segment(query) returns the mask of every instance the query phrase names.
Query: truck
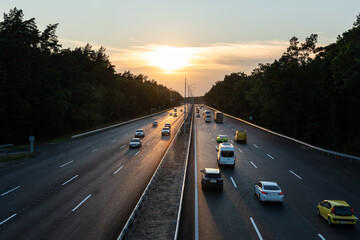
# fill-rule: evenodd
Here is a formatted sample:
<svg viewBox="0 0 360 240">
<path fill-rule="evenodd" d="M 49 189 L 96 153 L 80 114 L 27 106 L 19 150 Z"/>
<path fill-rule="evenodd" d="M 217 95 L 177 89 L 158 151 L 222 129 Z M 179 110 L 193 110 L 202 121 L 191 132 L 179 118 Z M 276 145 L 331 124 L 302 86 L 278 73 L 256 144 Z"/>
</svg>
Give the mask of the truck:
<svg viewBox="0 0 360 240">
<path fill-rule="evenodd" d="M 219 111 L 216 111 L 214 115 L 214 121 L 217 123 L 222 123 L 223 121 L 223 113 Z"/>
<path fill-rule="evenodd" d="M 246 145 L 247 141 L 247 131 L 245 130 L 236 130 L 234 138 L 234 141 L 238 143 L 245 143 Z"/>
</svg>

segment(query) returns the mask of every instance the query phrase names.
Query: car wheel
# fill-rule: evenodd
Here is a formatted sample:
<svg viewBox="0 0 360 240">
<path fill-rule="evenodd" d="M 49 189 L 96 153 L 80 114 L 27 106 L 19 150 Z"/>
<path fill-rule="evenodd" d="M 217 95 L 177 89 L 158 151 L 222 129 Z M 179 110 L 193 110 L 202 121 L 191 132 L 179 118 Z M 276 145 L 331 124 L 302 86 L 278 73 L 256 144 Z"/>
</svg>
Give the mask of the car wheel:
<svg viewBox="0 0 360 240">
<path fill-rule="evenodd" d="M 328 217 L 328 225 L 331 226 L 332 224 L 331 219 L 332 218 Z"/>
</svg>

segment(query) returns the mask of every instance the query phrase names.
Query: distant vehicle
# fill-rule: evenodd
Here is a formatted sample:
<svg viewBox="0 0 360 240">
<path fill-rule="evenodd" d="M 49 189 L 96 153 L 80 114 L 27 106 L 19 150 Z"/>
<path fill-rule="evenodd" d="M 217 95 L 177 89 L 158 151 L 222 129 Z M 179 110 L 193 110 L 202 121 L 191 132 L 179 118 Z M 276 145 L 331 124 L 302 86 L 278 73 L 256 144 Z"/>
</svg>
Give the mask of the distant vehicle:
<svg viewBox="0 0 360 240">
<path fill-rule="evenodd" d="M 142 145 L 141 139 L 139 138 L 134 138 L 130 141 L 129 146 L 129 148 L 140 148 Z"/>
<path fill-rule="evenodd" d="M 282 191 L 276 182 L 260 181 L 259 182 L 255 184 L 254 188 L 255 194 L 261 202 L 266 201 L 283 202 L 284 196 L 283 192 Z"/>
<path fill-rule="evenodd" d="M 181 110 L 180 108 L 180 112 L 183 112 L 182 108 Z"/>
<path fill-rule="evenodd" d="M 174 117 L 177 117 L 177 113 L 174 113 Z"/>
<path fill-rule="evenodd" d="M 223 121 L 223 113 L 218 111 L 217 110 L 214 114 L 214 122 L 218 123 L 222 123 Z"/>
<path fill-rule="evenodd" d="M 200 114 L 198 112 L 196 116 L 198 118 L 200 118 Z"/>
<path fill-rule="evenodd" d="M 145 136 L 145 134 L 144 129 L 137 129 L 135 133 L 135 138 L 141 137 L 140 138 L 146 137 Z"/>
<path fill-rule="evenodd" d="M 205 115 L 203 116 L 211 116 L 211 112 L 209 110 L 205 110 L 203 114 Z"/>
<path fill-rule="evenodd" d="M 172 114 L 174 113 L 170 113 L 170 116 L 174 115 Z"/>
<path fill-rule="evenodd" d="M 169 123 L 165 123 L 164 127 L 167 127 L 171 129 L 171 124 Z"/>
<path fill-rule="evenodd" d="M 227 135 L 218 135 L 216 139 L 218 143 L 227 142 L 228 142 L 228 138 Z"/>
<path fill-rule="evenodd" d="M 220 143 L 218 148 L 217 149 L 218 153 L 217 158 L 217 162 L 219 166 L 228 165 L 229 165 L 233 167 L 235 166 L 236 157 L 235 159 L 235 150 L 232 144 L 227 142 L 225 143 Z"/>
<path fill-rule="evenodd" d="M 223 190 L 223 180 L 220 169 L 214 168 L 206 168 L 200 171 L 202 174 L 202 179 L 201 181 L 202 189 L 211 188 L 216 188 L 220 190 Z"/>
<path fill-rule="evenodd" d="M 174 112 L 177 112 L 177 108 L 174 108 Z"/>
<path fill-rule="evenodd" d="M 211 122 L 211 116 L 205 116 L 205 122 Z"/>
<path fill-rule="evenodd" d="M 347 224 L 355 226 L 356 222 L 356 220 L 353 209 L 351 207 L 348 203 L 342 200 L 324 200 L 317 205 L 317 211 L 318 215 L 326 219 L 327 220 L 329 225 L 336 224 Z"/>
<path fill-rule="evenodd" d="M 158 126 L 158 122 L 156 121 L 154 121 L 152 125 L 153 127 L 157 127 Z"/>
<path fill-rule="evenodd" d="M 247 141 L 247 132 L 245 129 L 244 131 L 236 130 L 234 138 L 234 141 L 238 143 L 245 143 L 246 145 Z"/>
<path fill-rule="evenodd" d="M 172 130 L 168 127 L 164 127 L 162 130 L 162 136 L 169 135 L 170 135 L 171 131 Z"/>
</svg>

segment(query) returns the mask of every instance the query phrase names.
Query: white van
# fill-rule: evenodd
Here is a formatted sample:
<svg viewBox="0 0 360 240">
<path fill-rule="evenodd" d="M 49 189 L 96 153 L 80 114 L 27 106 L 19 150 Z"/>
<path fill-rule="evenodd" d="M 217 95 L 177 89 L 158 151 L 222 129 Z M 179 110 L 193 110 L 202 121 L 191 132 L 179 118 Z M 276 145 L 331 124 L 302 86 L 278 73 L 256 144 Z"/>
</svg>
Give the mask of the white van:
<svg viewBox="0 0 360 240">
<path fill-rule="evenodd" d="M 236 158 L 235 155 L 235 150 L 232 144 L 227 142 L 219 144 L 218 150 L 217 161 L 219 166 L 226 165 L 231 165 L 233 168 L 235 165 Z"/>
</svg>

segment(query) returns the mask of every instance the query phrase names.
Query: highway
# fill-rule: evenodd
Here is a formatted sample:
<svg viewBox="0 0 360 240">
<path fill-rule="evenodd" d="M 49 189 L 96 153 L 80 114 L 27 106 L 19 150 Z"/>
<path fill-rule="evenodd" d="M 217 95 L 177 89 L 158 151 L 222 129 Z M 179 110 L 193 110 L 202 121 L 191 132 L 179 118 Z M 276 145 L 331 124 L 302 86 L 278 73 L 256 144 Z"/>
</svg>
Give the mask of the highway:
<svg viewBox="0 0 360 240">
<path fill-rule="evenodd" d="M 0 168 L 0 239 L 116 239 L 165 152 L 172 138 L 183 121 L 183 113 L 178 110 L 178 117 L 168 116 L 172 110 L 165 113 L 130 123 L 110 130 L 74 140 L 56 144 L 39 147 L 40 154 L 36 157 L 16 164 Z M 142 139 L 143 145 L 140 149 L 129 149 L 128 145 L 137 128 L 145 128 L 146 136 Z M 161 136 L 161 130 L 166 121 L 172 124 L 172 136 Z M 159 124 L 158 128 L 152 127 L 152 122 L 156 120 Z"/>
<path fill-rule="evenodd" d="M 196 118 L 196 150 L 189 161 L 188 176 L 181 222 L 180 239 L 197 239 L 195 236 L 198 231 L 198 239 L 317 239 L 321 240 L 360 239 L 360 232 L 359 221 L 355 228 L 347 226 L 328 226 L 327 221 L 317 216 L 316 207 L 319 202 L 325 199 L 338 199 L 347 201 L 354 208 L 355 216 L 360 217 L 360 189 L 358 185 L 360 181 L 360 164 L 334 159 L 305 149 L 292 143 L 234 119 L 224 117 L 224 123 L 205 123 L 202 114 L 205 109 L 200 109 L 201 118 Z M 224 182 L 224 188 L 223 192 L 213 191 L 202 191 L 200 169 L 207 167 L 217 167 L 216 156 L 216 136 L 220 134 L 226 134 L 236 149 L 236 162 L 235 169 L 222 167 Z M 260 180 L 276 181 L 282 189 L 285 196 L 284 204 L 272 203 L 260 203 L 254 193 L 254 183 Z M 248 133 L 248 144 L 233 143 L 234 132 L 241 129 L 246 129 Z M 194 181 L 196 182 L 198 202 L 196 209 L 194 201 L 196 193 Z M 195 180 L 194 164 L 197 164 L 197 179 Z M 198 224 L 194 216 L 198 216 Z"/>
</svg>

